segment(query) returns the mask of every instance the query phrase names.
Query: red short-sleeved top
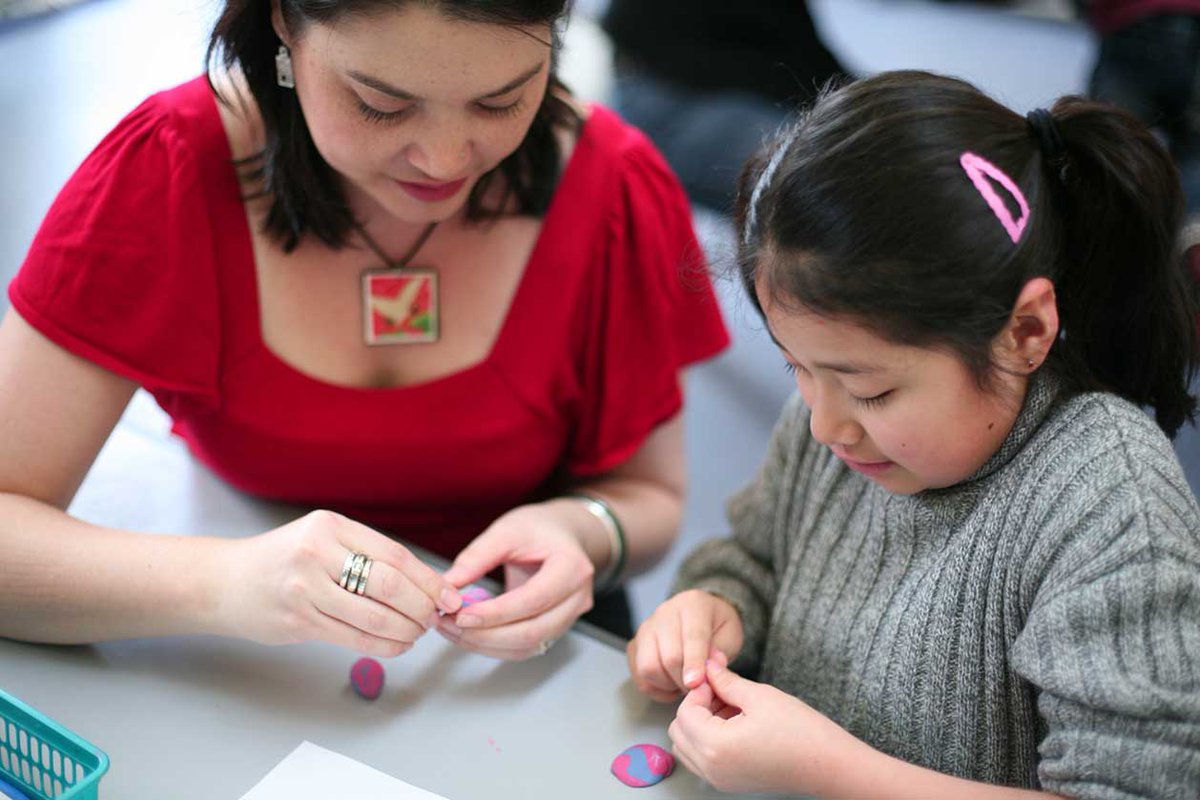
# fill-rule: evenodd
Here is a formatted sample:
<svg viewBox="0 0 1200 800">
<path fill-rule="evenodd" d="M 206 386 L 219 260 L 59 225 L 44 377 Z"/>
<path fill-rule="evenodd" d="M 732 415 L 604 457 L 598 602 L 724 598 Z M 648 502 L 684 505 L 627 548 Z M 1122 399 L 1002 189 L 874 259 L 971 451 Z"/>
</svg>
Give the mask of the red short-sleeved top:
<svg viewBox="0 0 1200 800">
<path fill-rule="evenodd" d="M 608 110 L 595 106 L 585 122 L 492 351 L 474 366 L 433 381 L 406 387 L 371 389 L 333 385 L 305 375 L 275 356 L 262 341 L 251 237 L 236 174 L 214 96 L 203 77 L 151 97 L 121 122 L 87 158 L 56 199 L 8 293 L 14 307 L 29 323 L 60 346 L 140 384 L 153 394 L 197 457 L 234 486 L 258 496 L 335 509 L 445 555 L 452 555 L 504 511 L 553 491 L 566 477 L 601 474 L 631 457 L 652 430 L 681 410 L 678 369 L 722 350 L 728 339 L 691 225 L 689 204 L 673 174 L 647 139 Z"/>
</svg>

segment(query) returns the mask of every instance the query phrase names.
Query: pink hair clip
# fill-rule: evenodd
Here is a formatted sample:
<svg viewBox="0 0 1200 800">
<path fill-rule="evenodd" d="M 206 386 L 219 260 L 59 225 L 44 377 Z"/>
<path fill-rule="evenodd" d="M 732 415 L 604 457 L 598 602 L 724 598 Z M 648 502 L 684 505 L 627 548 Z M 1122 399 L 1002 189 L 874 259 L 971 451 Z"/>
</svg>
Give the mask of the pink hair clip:
<svg viewBox="0 0 1200 800">
<path fill-rule="evenodd" d="M 967 151 L 960 156 L 960 164 L 976 188 L 985 200 L 1010 237 L 1014 244 L 1018 242 L 1028 222 L 1030 214 L 1029 206 L 1023 192 L 1005 172 L 989 161 L 974 153 Z M 999 195 L 988 178 L 992 179 L 1005 188 L 1015 199 L 1021 211 L 1019 218 L 1014 219 L 1009 209 Z"/>
</svg>

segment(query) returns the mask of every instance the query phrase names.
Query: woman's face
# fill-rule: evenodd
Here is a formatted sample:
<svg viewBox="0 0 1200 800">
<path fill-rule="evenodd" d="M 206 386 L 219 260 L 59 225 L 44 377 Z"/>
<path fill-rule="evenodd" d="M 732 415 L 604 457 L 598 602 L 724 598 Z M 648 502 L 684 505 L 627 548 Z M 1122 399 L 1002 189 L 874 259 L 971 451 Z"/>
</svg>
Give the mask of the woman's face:
<svg viewBox="0 0 1200 800">
<path fill-rule="evenodd" d="M 547 89 L 551 57 L 549 24 L 519 28 L 449 19 L 435 9 L 414 2 L 400 10 L 348 17 L 331 24 L 311 24 L 289 42 L 298 97 L 315 146 L 325 160 L 343 177 L 352 207 L 375 204 L 397 220 L 413 223 L 440 221 L 456 214 L 464 205 L 473 185 L 521 145 Z"/>
</svg>

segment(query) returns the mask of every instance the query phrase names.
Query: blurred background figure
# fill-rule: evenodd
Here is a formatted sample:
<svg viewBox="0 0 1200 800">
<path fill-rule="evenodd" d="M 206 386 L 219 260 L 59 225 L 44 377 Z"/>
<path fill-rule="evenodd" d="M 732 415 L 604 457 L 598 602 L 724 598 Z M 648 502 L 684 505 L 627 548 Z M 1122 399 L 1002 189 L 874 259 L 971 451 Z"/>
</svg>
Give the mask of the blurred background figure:
<svg viewBox="0 0 1200 800">
<path fill-rule="evenodd" d="M 84 0 L 0 0 L 0 24 L 28 18 L 69 7 Z"/>
<path fill-rule="evenodd" d="M 1125 108 L 1156 129 L 1164 138 L 1179 167 L 1190 216 L 1200 215 L 1200 0 L 1079 0 L 1078 5 L 1099 36 L 1099 46 L 1096 63 L 1089 85 L 1089 95 Z"/>
<path fill-rule="evenodd" d="M 820 37 L 805 2 L 766 0 L 612 0 L 602 23 L 615 47 L 616 76 L 612 101 L 619 112 L 653 139 L 680 177 L 693 202 L 724 213 L 731 209 L 733 187 L 742 164 L 797 104 L 806 102 L 831 79 L 847 72 Z"/>
</svg>

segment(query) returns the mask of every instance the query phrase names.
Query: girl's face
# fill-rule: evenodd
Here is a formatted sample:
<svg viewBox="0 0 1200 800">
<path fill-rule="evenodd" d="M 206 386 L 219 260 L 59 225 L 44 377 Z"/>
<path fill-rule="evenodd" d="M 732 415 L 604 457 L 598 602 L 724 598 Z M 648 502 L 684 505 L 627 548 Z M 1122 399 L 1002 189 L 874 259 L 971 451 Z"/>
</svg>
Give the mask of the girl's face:
<svg viewBox="0 0 1200 800">
<path fill-rule="evenodd" d="M 394 218 L 414 224 L 446 219 L 463 207 L 473 185 L 521 145 L 547 89 L 551 54 L 549 25 L 518 28 L 450 20 L 434 9 L 415 3 L 400 10 L 350 17 L 330 25 L 312 24 L 290 43 L 297 94 L 309 129 L 319 154 L 343 177 L 352 206 L 372 201 Z"/>
<path fill-rule="evenodd" d="M 957 484 L 977 471 L 997 450 L 1010 431 L 1021 406 L 1024 379 L 999 373 L 997 393 L 981 391 L 966 366 L 951 353 L 894 344 L 851 322 L 789 310 L 758 291 L 770 331 L 796 377 L 796 383 L 811 412 L 811 434 L 848 465 L 894 493 L 907 494 Z"/>
</svg>

